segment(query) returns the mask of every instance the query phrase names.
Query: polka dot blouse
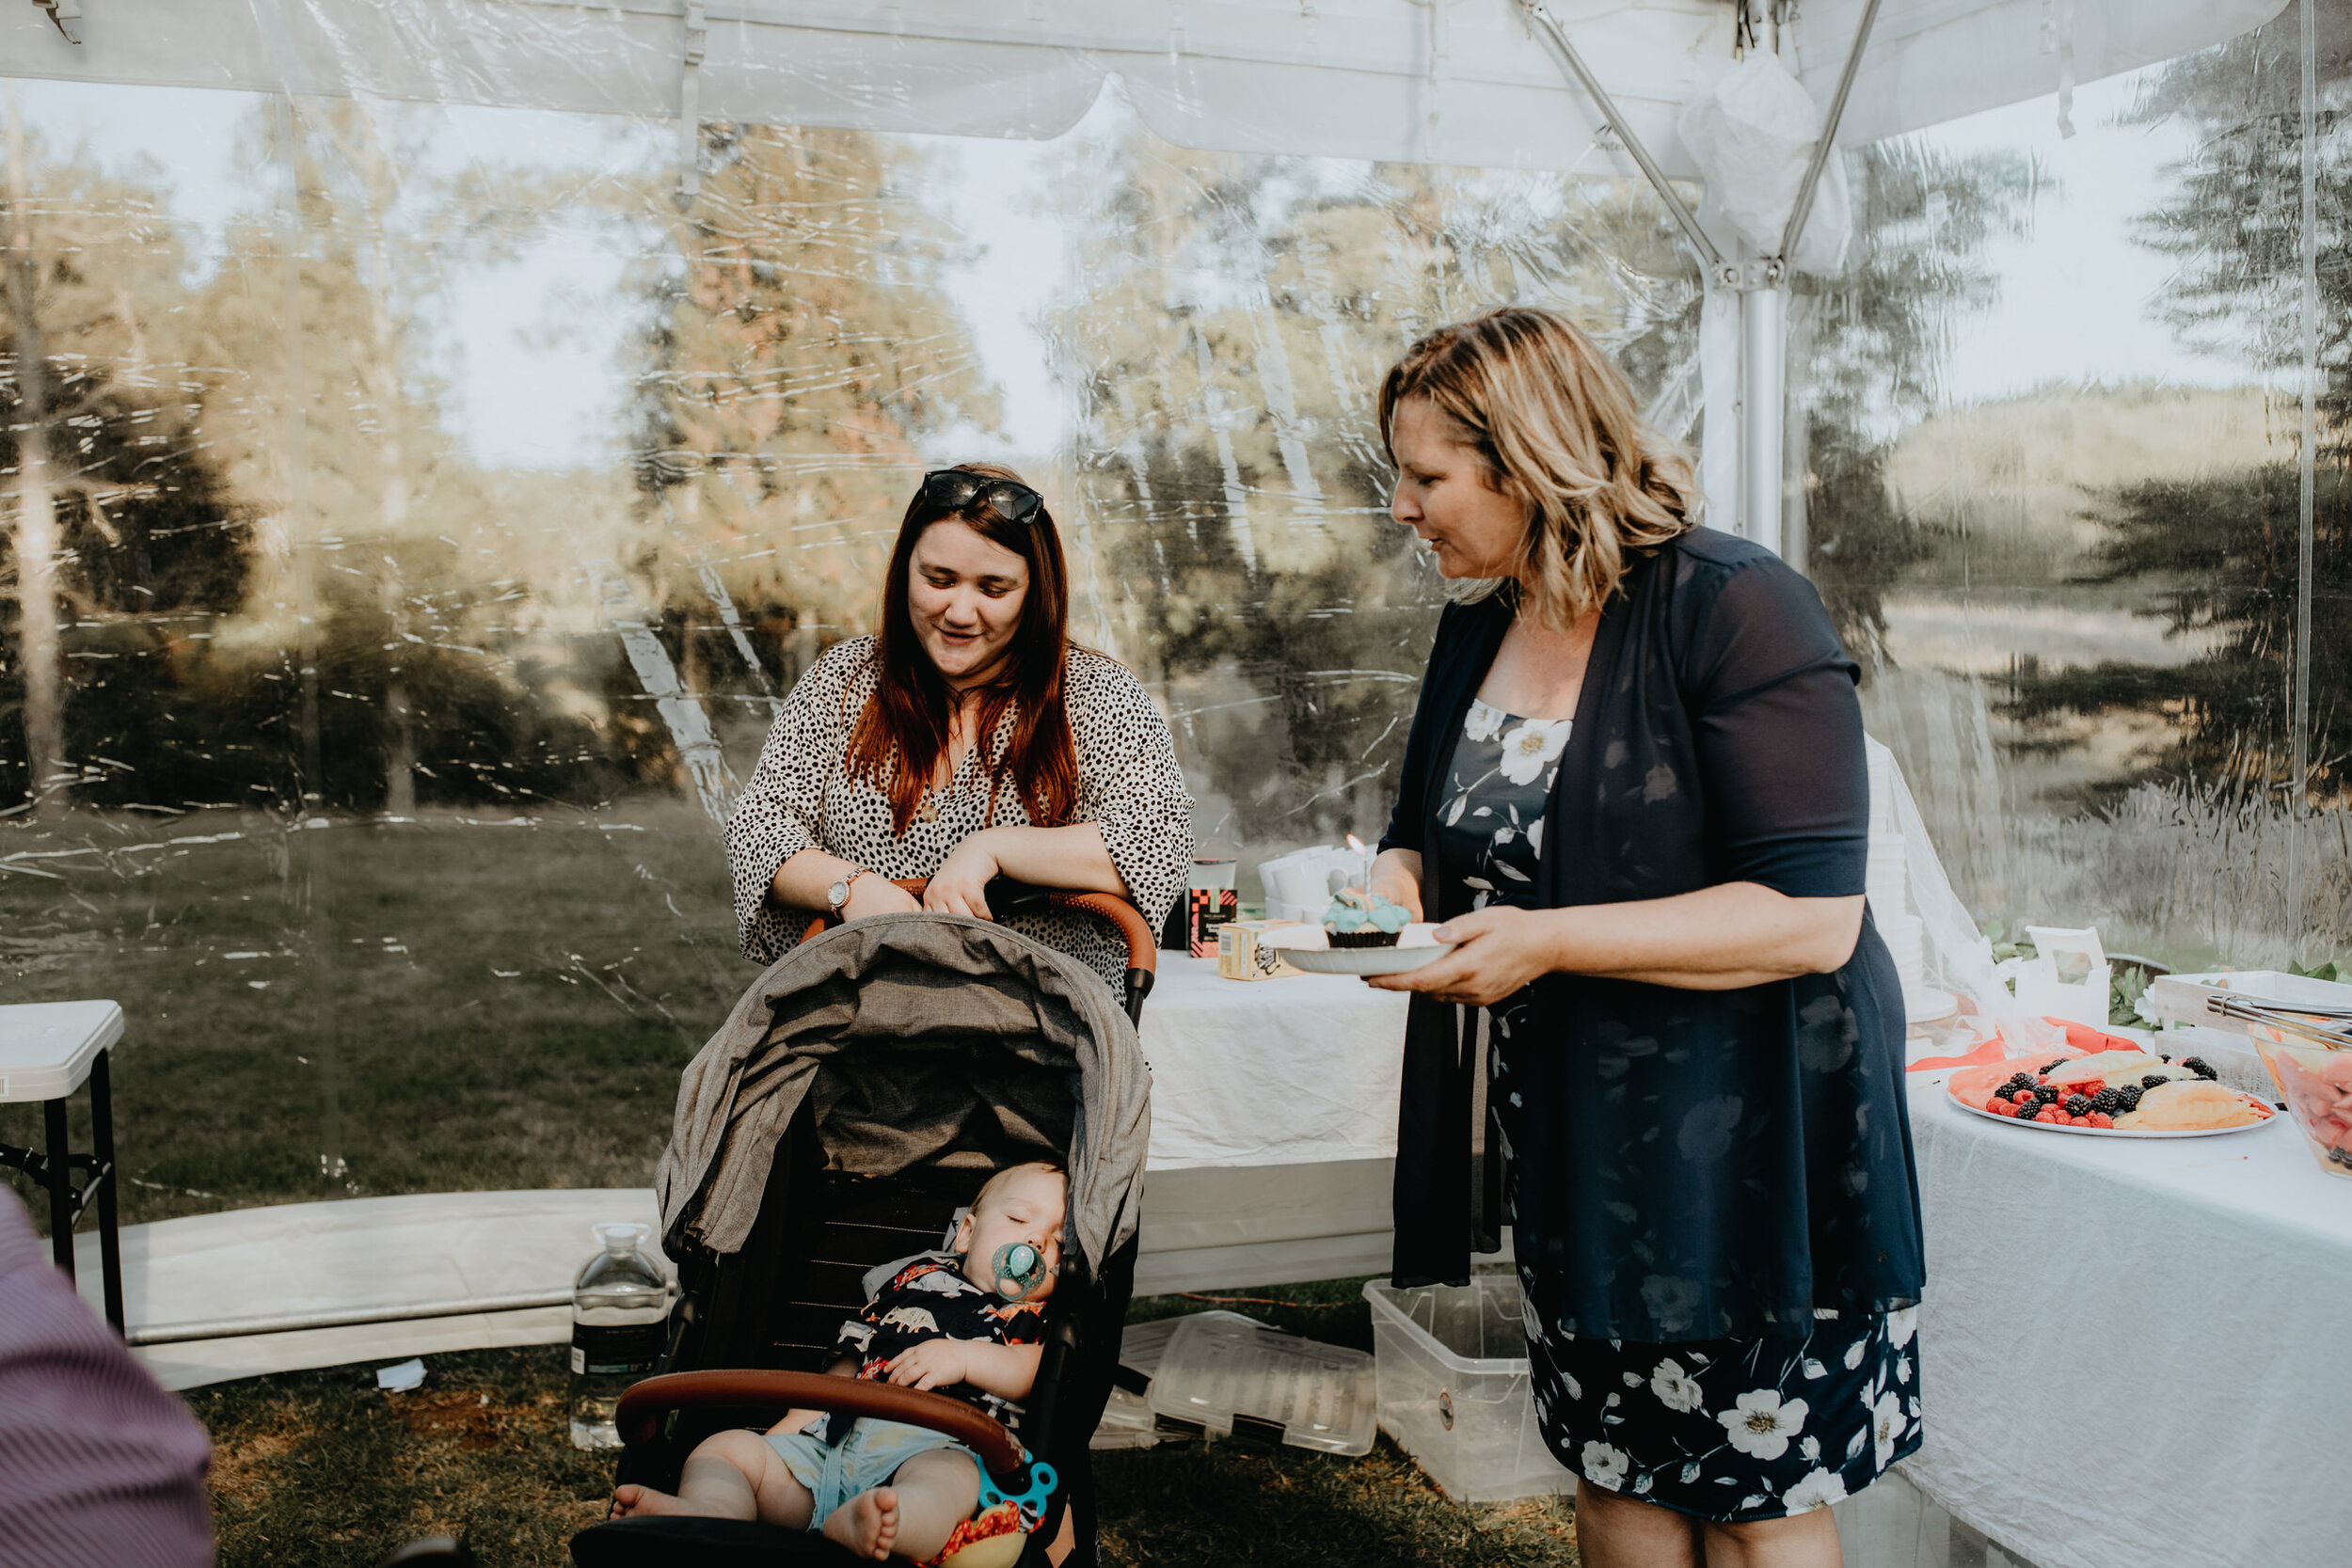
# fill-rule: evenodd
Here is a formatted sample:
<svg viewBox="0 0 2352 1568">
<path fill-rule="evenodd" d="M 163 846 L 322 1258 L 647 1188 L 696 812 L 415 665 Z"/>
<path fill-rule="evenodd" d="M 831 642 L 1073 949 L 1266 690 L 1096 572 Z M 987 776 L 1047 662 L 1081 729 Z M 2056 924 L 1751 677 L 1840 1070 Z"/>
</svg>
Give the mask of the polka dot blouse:
<svg viewBox="0 0 2352 1568">
<path fill-rule="evenodd" d="M 833 646 L 804 673 L 770 731 L 755 771 L 725 831 L 743 954 L 762 965 L 778 959 L 805 930 L 810 911 L 782 909 L 768 896 L 776 869 L 790 856 L 812 846 L 895 879 L 930 876 L 964 838 L 989 825 L 989 787 L 974 749 L 948 784 L 930 795 L 902 837 L 894 833 L 889 800 L 869 783 L 849 778 L 843 768 L 851 730 L 877 686 L 879 667 L 875 639 L 864 636 Z M 1111 658 L 1073 646 L 1067 656 L 1064 694 L 1078 760 L 1080 792 L 1073 821 L 1096 823 L 1130 895 L 1155 931 L 1189 880 L 1192 854 L 1191 799 L 1176 761 L 1167 722 L 1130 672 Z M 1008 927 L 1076 957 L 1120 987 L 1126 968 L 1125 944 L 1109 925 L 1087 916 L 1038 915 L 1009 918 Z M 996 796 L 994 822 L 1002 826 L 1030 822 L 1017 793 L 1007 786 Z M 1009 714 L 994 743 L 1009 737 Z"/>
</svg>

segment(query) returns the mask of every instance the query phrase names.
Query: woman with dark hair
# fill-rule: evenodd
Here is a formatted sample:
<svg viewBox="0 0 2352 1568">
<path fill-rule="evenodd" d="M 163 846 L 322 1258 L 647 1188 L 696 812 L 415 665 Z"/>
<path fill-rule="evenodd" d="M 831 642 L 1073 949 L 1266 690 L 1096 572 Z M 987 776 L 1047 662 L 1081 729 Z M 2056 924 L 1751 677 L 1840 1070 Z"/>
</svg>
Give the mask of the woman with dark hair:
<svg viewBox="0 0 2352 1568">
<path fill-rule="evenodd" d="M 1510 308 L 1431 334 L 1390 372 L 1379 395 L 1381 432 L 1399 472 L 1391 515 L 1415 532 L 1457 591 L 1442 615 L 1371 890 L 1439 920 L 1446 957 L 1373 984 L 1411 991 L 1395 1196 L 1398 1283 L 1467 1281 L 1475 1235 L 1492 1251 L 1510 1222 L 1540 1423 L 1553 1452 L 1577 1475 L 1578 1544 L 1590 1568 L 1753 1564 L 1834 1568 L 1839 1543 L 1827 1505 L 1867 1485 L 1921 1441 L 1915 1317 L 1924 1274 L 1915 1165 L 1906 1115 L 1899 982 L 1864 906 L 1868 791 L 1854 673 L 1812 587 L 1767 549 L 1698 526 L 1688 467 L 1641 423 L 1624 378 L 1569 322 L 1544 310 Z"/>
<path fill-rule="evenodd" d="M 1057 530 L 1041 496 L 1007 468 L 970 464 L 929 472 L 905 513 L 885 581 L 880 632 L 835 644 L 805 673 L 771 730 L 755 773 L 725 832 L 743 951 L 753 960 L 772 962 L 796 940 L 814 912 L 846 920 L 919 909 L 992 918 L 983 889 L 992 879 L 1128 895 L 1156 927 L 1189 879 L 1192 806 L 1164 720 L 1124 666 L 1068 641 L 1068 576 Z M 1007 924 L 1087 961 L 1116 987 L 1123 981 L 1125 950 L 1099 920 L 1041 913 L 1013 917 Z M 894 882 L 928 877 L 920 901 Z"/>
</svg>

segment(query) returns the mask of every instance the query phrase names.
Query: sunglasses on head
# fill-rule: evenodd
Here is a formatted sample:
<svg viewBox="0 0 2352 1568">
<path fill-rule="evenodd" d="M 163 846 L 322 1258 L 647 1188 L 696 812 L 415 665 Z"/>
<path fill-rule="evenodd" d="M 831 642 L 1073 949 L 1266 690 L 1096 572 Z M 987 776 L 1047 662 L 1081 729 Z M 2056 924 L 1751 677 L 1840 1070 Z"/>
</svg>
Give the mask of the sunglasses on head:
<svg viewBox="0 0 2352 1568">
<path fill-rule="evenodd" d="M 1033 524 L 1043 504 L 1041 495 L 1024 484 L 962 469 L 949 468 L 928 472 L 924 477 L 920 496 L 924 503 L 946 512 L 962 512 L 977 503 L 984 505 L 1005 521 L 1019 524 Z"/>
</svg>

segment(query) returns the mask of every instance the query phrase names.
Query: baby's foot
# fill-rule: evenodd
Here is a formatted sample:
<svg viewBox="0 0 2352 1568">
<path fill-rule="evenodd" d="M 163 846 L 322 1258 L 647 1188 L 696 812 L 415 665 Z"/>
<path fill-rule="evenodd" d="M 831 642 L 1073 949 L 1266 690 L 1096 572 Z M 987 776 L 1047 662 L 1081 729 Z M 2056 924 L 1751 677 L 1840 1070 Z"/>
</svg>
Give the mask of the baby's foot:
<svg viewBox="0 0 2352 1568">
<path fill-rule="evenodd" d="M 861 1557 L 880 1560 L 888 1559 L 898 1535 L 899 1520 L 898 1497 L 893 1488 L 880 1487 L 853 1497 L 839 1506 L 825 1522 L 823 1535 Z"/>
<path fill-rule="evenodd" d="M 616 1488 L 612 1516 L 616 1518 L 688 1513 L 680 1497 L 644 1485 L 628 1482 Z"/>
</svg>

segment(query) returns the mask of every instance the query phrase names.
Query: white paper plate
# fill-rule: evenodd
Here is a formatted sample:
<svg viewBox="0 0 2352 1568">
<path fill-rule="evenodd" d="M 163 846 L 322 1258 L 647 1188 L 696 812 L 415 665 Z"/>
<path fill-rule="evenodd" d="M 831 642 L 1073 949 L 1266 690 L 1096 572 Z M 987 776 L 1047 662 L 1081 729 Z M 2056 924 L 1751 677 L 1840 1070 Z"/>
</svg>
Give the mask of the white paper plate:
<svg viewBox="0 0 2352 1568">
<path fill-rule="evenodd" d="M 1295 968 L 1310 973 L 1362 976 L 1397 974 L 1414 970 L 1454 950 L 1452 944 L 1422 943 L 1407 946 L 1332 949 L 1327 947 L 1284 949 L 1282 958 Z"/>
<path fill-rule="evenodd" d="M 1969 1103 L 1950 1093 L 1947 1084 L 1942 1090 L 1942 1098 L 1959 1111 L 1989 1120 L 2029 1129 L 2036 1132 L 2080 1134 L 2102 1138 L 2155 1139 L 2199 1138 L 2256 1131 L 2275 1121 L 2289 1120 L 2288 1114 L 2250 1095 L 2240 1095 L 2250 1103 L 2259 1104 L 2271 1113 L 2267 1119 L 2237 1127 L 2196 1130 L 2144 1130 L 2106 1129 L 2031 1121 L 2004 1117 Z"/>
<path fill-rule="evenodd" d="M 1390 947 L 1330 948 L 1327 934 L 1318 923 L 1269 933 L 1265 945 L 1278 949 L 1294 968 L 1311 973 L 1361 976 L 1403 973 L 1421 967 L 1453 949 L 1453 944 L 1436 942 L 1430 935 L 1435 923 L 1409 924 L 1400 934 L 1399 944 Z"/>
</svg>

